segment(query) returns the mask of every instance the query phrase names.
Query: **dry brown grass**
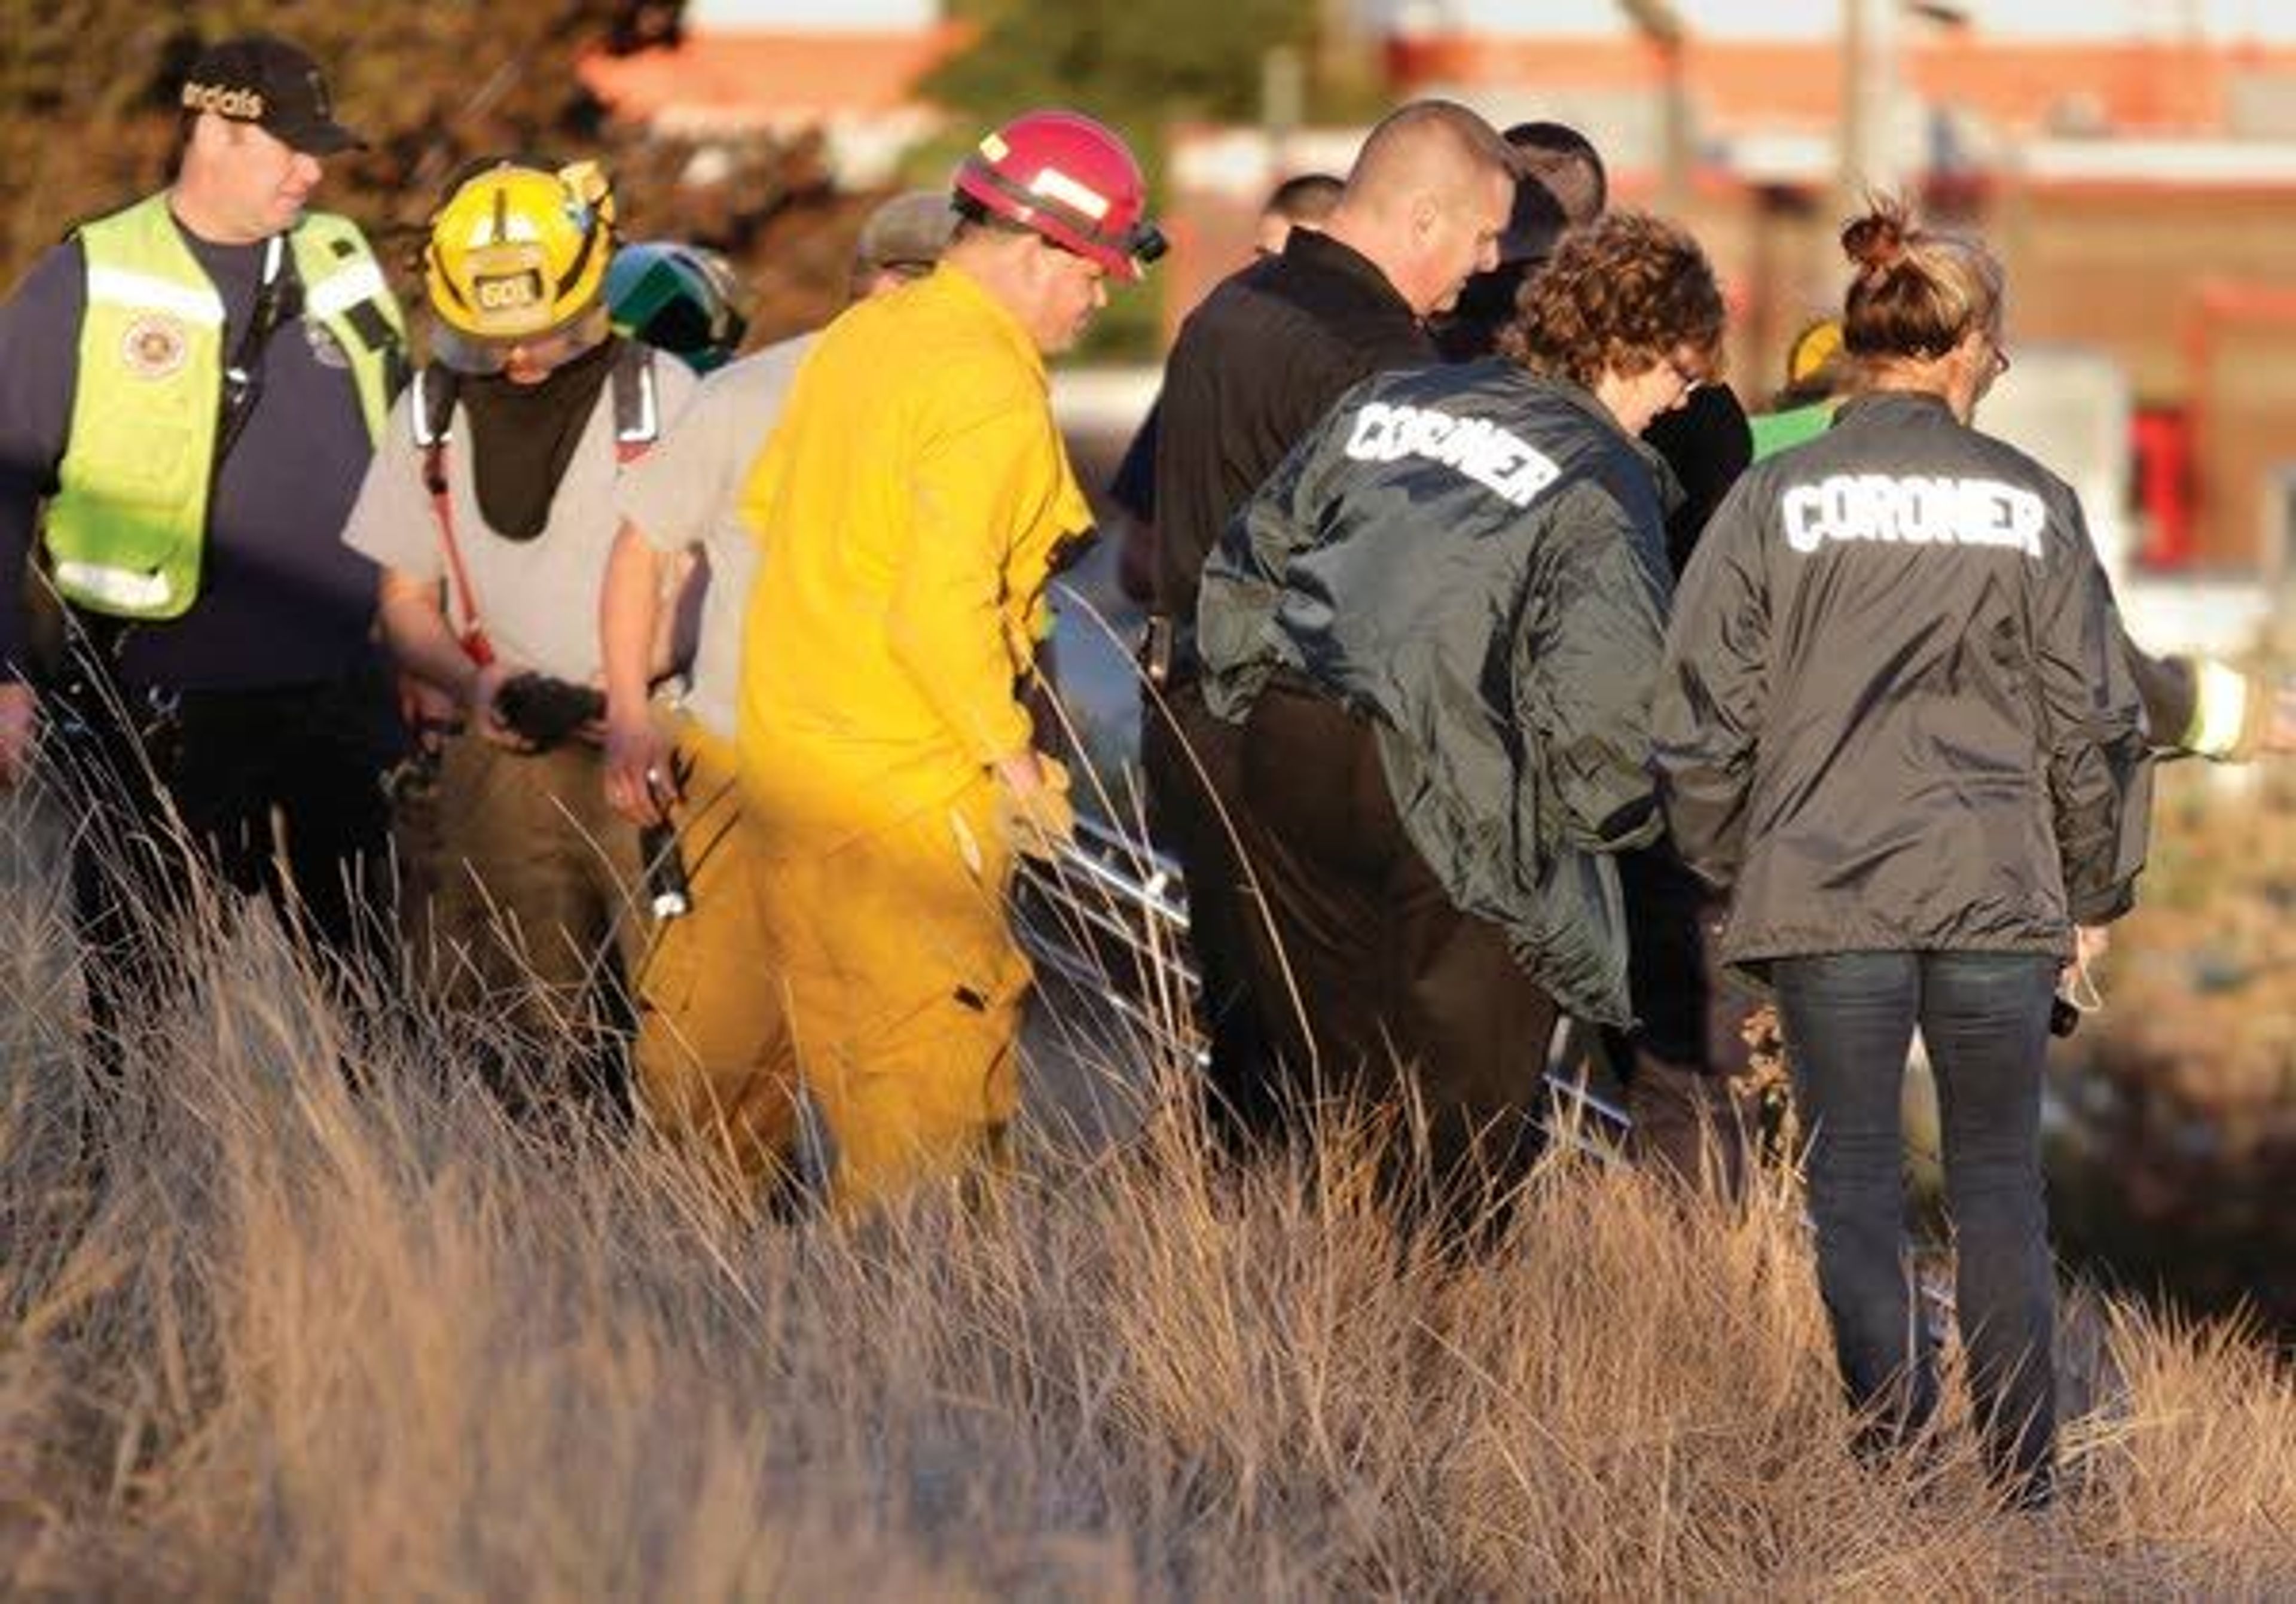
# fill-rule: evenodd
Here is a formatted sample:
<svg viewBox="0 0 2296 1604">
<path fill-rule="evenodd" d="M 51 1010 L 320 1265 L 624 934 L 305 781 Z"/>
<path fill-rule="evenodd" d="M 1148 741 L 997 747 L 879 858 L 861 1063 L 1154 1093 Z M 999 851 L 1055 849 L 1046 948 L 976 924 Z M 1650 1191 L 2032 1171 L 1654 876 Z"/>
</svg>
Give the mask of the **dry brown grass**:
<svg viewBox="0 0 2296 1604">
<path fill-rule="evenodd" d="M 2296 1594 L 2296 1378 L 2239 1329 L 2166 1326 L 2126 1305 L 2107 1312 L 2098 1407 L 2070 1433 L 2070 1495 L 2045 1518 L 2006 1514 L 1988 1496 L 1957 1421 L 1924 1469 L 1874 1476 L 1853 1467 L 1801 1232 L 1783 1182 L 1741 1219 L 1684 1211 L 1631 1176 L 1571 1161 L 1542 1172 L 1489 1250 L 1456 1261 L 1397 1235 L 1372 1202 L 1359 1151 L 1336 1134 L 1305 1156 L 1238 1174 L 1208 1163 L 1200 1132 L 1154 1098 L 1139 1137 L 1115 1149 L 1036 1139 L 1021 1177 L 983 1211 L 937 1197 L 857 1230 L 748 1220 L 645 1142 L 536 1139 L 507 1126 L 461 1065 L 463 1043 L 414 1008 L 370 998 L 339 1008 L 289 958 L 264 918 L 187 932 L 183 991 L 158 998 L 107 1127 L 113 1156 L 93 1182 L 74 1174 L 75 1046 L 54 1006 L 63 946 L 53 909 L 17 895 L 0 930 L 7 1070 L 0 1114 L 0 1586 L 17 1595 L 331 1598 L 1288 1598 L 2263 1596 Z M 347 1092 L 337 1063 L 357 1065 L 371 1090 Z"/>
</svg>

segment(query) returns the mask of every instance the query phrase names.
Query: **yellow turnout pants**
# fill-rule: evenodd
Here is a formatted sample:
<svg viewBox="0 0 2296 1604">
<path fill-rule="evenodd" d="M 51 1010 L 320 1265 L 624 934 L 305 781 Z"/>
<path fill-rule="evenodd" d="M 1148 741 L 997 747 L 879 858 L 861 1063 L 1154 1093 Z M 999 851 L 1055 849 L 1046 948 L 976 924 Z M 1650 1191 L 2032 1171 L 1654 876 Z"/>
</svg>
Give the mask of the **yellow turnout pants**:
<svg viewBox="0 0 2296 1604">
<path fill-rule="evenodd" d="M 838 1154 L 832 1198 L 844 1211 L 868 1205 L 929 1179 L 954 1176 L 999 1156 L 1018 1101 L 1018 1030 L 1029 968 L 1006 923 L 1012 856 L 996 820 L 995 784 L 985 776 L 953 802 L 875 834 L 812 854 L 777 833 L 755 877 L 756 907 L 772 975 L 781 990 L 791 1058 L 831 1133 Z"/>
<path fill-rule="evenodd" d="M 635 1058 L 641 1104 L 657 1129 L 674 1144 L 709 1161 L 728 1164 L 739 1180 L 757 1187 L 777 1176 L 794 1158 L 797 1088 L 770 959 L 757 917 L 756 851 L 741 804 L 731 747 L 685 720 L 674 733 L 684 776 L 683 800 L 674 817 L 692 902 L 686 916 L 656 924 L 636 986 L 639 1014 Z"/>
</svg>

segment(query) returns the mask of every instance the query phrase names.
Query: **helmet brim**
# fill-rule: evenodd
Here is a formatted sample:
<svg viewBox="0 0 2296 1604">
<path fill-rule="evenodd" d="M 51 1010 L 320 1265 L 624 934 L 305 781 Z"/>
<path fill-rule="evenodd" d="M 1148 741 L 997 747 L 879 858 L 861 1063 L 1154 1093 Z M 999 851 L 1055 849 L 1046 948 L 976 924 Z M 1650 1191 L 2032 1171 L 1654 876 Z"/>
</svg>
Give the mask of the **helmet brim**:
<svg viewBox="0 0 2296 1604">
<path fill-rule="evenodd" d="M 555 367 L 589 352 L 612 334 L 612 328 L 603 300 L 547 329 L 532 333 L 502 336 L 480 335 L 463 331 L 434 312 L 430 321 L 430 345 L 432 357 L 454 371 L 476 377 L 501 373 L 512 351 L 522 348 L 531 352 L 562 343 L 564 350 L 551 365 Z"/>
</svg>

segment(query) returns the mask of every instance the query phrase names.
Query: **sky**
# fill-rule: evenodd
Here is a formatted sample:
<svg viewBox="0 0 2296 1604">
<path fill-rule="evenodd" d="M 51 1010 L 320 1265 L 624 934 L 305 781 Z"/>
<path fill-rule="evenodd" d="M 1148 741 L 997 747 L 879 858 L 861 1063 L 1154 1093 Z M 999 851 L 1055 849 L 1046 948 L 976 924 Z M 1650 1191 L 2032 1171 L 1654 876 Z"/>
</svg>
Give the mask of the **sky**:
<svg viewBox="0 0 2296 1604">
<path fill-rule="evenodd" d="M 2062 39 L 2189 38 L 2296 45 L 2296 0 L 1957 0 L 1979 29 L 1991 36 Z M 1520 34 L 1559 32 L 1585 36 L 1623 34 L 1629 29 L 1615 0 L 1356 0 L 1364 16 L 1388 24 L 1408 15 L 1480 31 Z M 922 26 L 939 19 L 939 0 L 686 0 L 688 23 L 710 30 L 753 28 L 855 30 Z M 1839 31 L 1844 0 L 1672 0 L 1677 12 L 1694 31 L 1712 37 L 1796 39 L 1829 37 Z"/>
<path fill-rule="evenodd" d="M 2177 38 L 2193 37 L 2296 40 L 2296 6 L 2286 0 L 1956 0 L 1975 27 L 1988 35 L 2063 39 Z M 1672 0 L 1677 13 L 1694 32 L 1718 37 L 1797 39 L 1833 36 L 1842 27 L 1843 0 Z M 1434 11 L 1450 13 L 1476 29 L 1516 32 L 1587 29 L 1599 33 L 1624 29 L 1616 0 L 1431 0 Z M 1366 0 L 1374 8 L 1399 9 L 1415 0 Z"/>
</svg>

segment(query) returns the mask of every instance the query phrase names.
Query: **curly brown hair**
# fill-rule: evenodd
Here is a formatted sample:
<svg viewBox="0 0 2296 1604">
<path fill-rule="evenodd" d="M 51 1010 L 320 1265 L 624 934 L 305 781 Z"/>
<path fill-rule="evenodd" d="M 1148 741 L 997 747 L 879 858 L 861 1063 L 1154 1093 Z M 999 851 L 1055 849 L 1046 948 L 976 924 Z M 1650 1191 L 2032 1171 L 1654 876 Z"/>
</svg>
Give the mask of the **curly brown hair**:
<svg viewBox="0 0 2296 1604">
<path fill-rule="evenodd" d="M 1553 256 L 1527 279 L 1517 297 L 1514 317 L 1498 333 L 1499 352 L 1533 372 L 1592 388 L 1605 373 L 1631 377 L 1687 351 L 1695 359 L 1699 378 L 1710 377 L 1719 367 L 1725 308 L 1712 267 L 1695 240 L 1681 226 L 1642 211 L 1615 210 L 1565 234 Z"/>
</svg>

